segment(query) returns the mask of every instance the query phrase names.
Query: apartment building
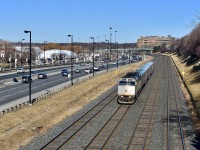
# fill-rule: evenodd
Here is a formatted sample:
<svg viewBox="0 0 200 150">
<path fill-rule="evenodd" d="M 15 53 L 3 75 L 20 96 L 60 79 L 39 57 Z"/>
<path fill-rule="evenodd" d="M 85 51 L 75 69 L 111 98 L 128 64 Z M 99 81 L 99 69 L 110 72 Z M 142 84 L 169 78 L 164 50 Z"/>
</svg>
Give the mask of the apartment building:
<svg viewBox="0 0 200 150">
<path fill-rule="evenodd" d="M 137 40 L 137 46 L 138 48 L 145 47 L 151 47 L 153 48 L 155 46 L 159 46 L 163 44 L 164 42 L 166 45 L 166 46 L 170 45 L 171 41 L 175 39 L 175 37 L 171 37 L 171 35 L 166 36 L 168 37 L 162 36 L 145 36 L 139 37 L 141 38 Z"/>
</svg>

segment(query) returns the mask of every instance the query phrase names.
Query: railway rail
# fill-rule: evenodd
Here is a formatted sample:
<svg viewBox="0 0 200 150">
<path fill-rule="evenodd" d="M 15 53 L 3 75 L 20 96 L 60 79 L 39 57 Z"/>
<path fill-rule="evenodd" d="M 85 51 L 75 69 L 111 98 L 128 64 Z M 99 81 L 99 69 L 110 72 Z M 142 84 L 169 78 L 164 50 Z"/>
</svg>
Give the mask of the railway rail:
<svg viewBox="0 0 200 150">
<path fill-rule="evenodd" d="M 94 137 L 91 141 L 84 149 L 94 149 L 96 148 L 101 149 L 105 148 L 106 143 L 108 142 L 111 136 L 122 120 L 127 113 L 130 107 L 130 104 L 129 106 L 125 105 L 120 105 L 118 109 L 116 111 L 110 118 L 106 123 L 99 131 Z"/>
<path fill-rule="evenodd" d="M 127 146 L 127 149 L 144 149 L 146 145 L 147 140 L 149 132 L 150 132 L 150 127 L 154 112 L 154 107 L 155 109 L 156 102 L 159 96 L 159 92 L 160 80 L 157 80 L 161 77 L 162 73 L 160 71 L 159 73 L 153 80 L 154 84 L 149 93 L 148 98 L 145 103 L 144 108 L 143 106 L 142 112 L 138 121 L 135 128 L 134 129 L 131 137 L 129 142 Z"/>
<path fill-rule="evenodd" d="M 174 127 L 175 125 L 177 129 L 178 127 L 179 132 L 179 136 L 178 137 L 179 141 L 179 145 L 181 145 L 182 146 L 177 148 L 180 149 L 186 150 L 186 147 L 185 142 L 183 129 L 182 122 L 181 118 L 182 118 L 180 110 L 179 101 L 179 97 L 177 89 L 179 85 L 176 81 L 178 81 L 177 77 L 174 71 L 173 73 L 172 70 L 173 68 L 174 70 L 175 68 L 169 58 L 168 63 L 169 66 L 170 64 L 172 69 L 171 68 L 169 71 L 169 79 L 170 77 L 169 83 L 169 87 L 171 91 L 174 94 L 170 95 L 172 96 L 172 101 L 169 101 L 173 104 L 169 105 L 168 104 L 168 109 L 172 108 L 171 109 L 172 115 L 170 116 L 168 116 L 168 121 L 169 127 L 171 123 L 170 121 L 172 121 L 171 116 L 177 117 L 175 118 L 176 122 L 174 122 Z M 174 138 L 169 138 L 168 143 L 168 150 L 175 146 L 176 143 L 170 142 L 171 141 L 169 140 Z M 170 132 L 170 127 L 168 129 L 168 137 L 172 136 Z M 173 144 L 171 147 L 170 143 L 174 143 Z M 172 141 L 174 141 L 173 139 Z"/>
<path fill-rule="evenodd" d="M 42 149 L 59 149 L 61 147 L 68 141 L 82 128 L 96 115 L 101 111 L 109 104 L 110 104 L 113 99 L 116 98 L 116 93 L 117 89 L 114 90 L 114 91 L 101 101 L 88 111 L 82 116 L 72 124 L 55 137 L 41 148 Z M 66 135 L 71 128 L 74 128 L 71 130 L 75 130 L 75 132 L 67 138 L 66 139 Z M 79 127 L 76 129 L 74 129 L 75 126 Z M 76 125 L 79 124 L 78 126 Z"/>
</svg>

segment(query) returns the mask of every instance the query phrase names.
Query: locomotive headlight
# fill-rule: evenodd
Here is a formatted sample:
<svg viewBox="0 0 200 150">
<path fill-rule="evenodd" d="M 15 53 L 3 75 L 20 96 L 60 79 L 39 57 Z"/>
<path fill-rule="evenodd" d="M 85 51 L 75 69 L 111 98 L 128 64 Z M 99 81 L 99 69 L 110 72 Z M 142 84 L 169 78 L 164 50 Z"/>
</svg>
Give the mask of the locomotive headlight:
<svg viewBox="0 0 200 150">
<path fill-rule="evenodd" d="M 130 99 L 132 96 L 129 96 Z"/>
<path fill-rule="evenodd" d="M 123 97 L 122 95 L 121 97 Z"/>
</svg>

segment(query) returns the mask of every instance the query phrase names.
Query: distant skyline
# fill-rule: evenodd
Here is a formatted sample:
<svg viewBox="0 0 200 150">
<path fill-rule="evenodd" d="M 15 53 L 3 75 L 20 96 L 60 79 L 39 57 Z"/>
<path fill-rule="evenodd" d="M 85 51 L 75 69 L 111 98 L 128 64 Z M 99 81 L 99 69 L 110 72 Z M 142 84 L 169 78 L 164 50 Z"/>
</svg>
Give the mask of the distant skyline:
<svg viewBox="0 0 200 150">
<path fill-rule="evenodd" d="M 177 38 L 181 38 L 189 33 L 194 28 L 190 26 L 192 21 L 196 19 L 195 17 L 200 11 L 200 0 L 174 0 L 155 0 L 151 1 L 147 0 L 139 1 L 141 0 L 101 0 L 97 1 L 91 0 L 31 0 L 21 0 L 17 1 L 11 0 L 2 0 L 0 12 L 1 16 L 0 35 L 0 39 L 18 43 L 21 39 L 25 39 L 25 42 L 29 42 L 29 36 L 23 32 L 26 30 L 32 30 L 32 42 L 42 43 L 44 41 L 62 43 L 70 43 L 70 38 L 66 35 L 71 34 L 73 35 L 74 42 L 92 42 L 89 37 L 95 37 L 95 42 L 101 42 L 105 41 L 105 35 L 108 40 L 110 40 L 110 27 L 112 27 L 112 42 L 115 42 L 115 32 L 116 30 L 116 41 L 120 43 L 134 43 L 142 36 L 166 36 L 170 35 Z"/>
</svg>

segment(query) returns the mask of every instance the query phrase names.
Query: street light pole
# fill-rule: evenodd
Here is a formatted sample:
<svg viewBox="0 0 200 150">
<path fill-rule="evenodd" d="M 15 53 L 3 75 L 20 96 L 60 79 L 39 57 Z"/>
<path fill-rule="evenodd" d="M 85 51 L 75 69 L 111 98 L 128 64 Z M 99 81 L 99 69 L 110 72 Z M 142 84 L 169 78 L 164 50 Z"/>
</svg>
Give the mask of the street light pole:
<svg viewBox="0 0 200 150">
<path fill-rule="evenodd" d="M 29 33 L 30 35 L 30 44 L 29 57 L 29 74 L 30 78 L 28 78 L 29 84 L 29 103 L 32 104 L 31 95 L 31 68 L 32 64 L 31 66 L 32 59 L 31 55 L 32 57 L 31 52 L 31 31 L 29 31 L 25 30 L 24 33 Z"/>
<path fill-rule="evenodd" d="M 111 31 L 112 27 L 108 28 L 110 29 L 110 41 L 109 45 L 110 53 L 110 62 L 111 60 L 111 47 L 112 35 Z"/>
<path fill-rule="evenodd" d="M 118 67 L 118 52 L 116 39 L 116 35 L 117 31 L 115 31 L 115 52 L 117 48 L 117 69 Z"/>
<path fill-rule="evenodd" d="M 21 47 L 20 60 L 20 67 L 22 67 L 22 46 L 23 40 L 24 40 L 26 39 L 21 39 Z"/>
<path fill-rule="evenodd" d="M 61 45 L 64 43 L 60 43 L 60 58 L 59 56 L 60 62 L 60 66 L 61 64 Z"/>
<path fill-rule="evenodd" d="M 125 43 L 124 45 L 124 60 L 125 58 Z M 123 64 L 125 65 L 124 62 Z"/>
<path fill-rule="evenodd" d="M 68 37 L 71 37 L 71 85 L 73 85 L 73 61 L 72 54 L 73 50 L 72 49 L 73 39 L 73 35 L 68 35 Z"/>
<path fill-rule="evenodd" d="M 94 75 L 94 37 L 91 37 L 92 40 L 93 38 L 93 77 Z"/>
<path fill-rule="evenodd" d="M 48 41 L 44 41 L 44 67 L 45 65 L 45 43 Z"/>
<path fill-rule="evenodd" d="M 108 73 L 108 68 L 109 62 L 108 64 L 109 59 L 108 48 L 107 50 L 107 71 Z M 109 46 L 109 40 L 106 40 L 108 43 Z"/>
<path fill-rule="evenodd" d="M 129 66 L 130 64 L 130 44 L 129 46 Z"/>
<path fill-rule="evenodd" d="M 116 42 L 117 54 L 117 70 L 118 68 L 118 57 L 119 59 L 118 54 L 119 56 L 118 47 L 118 43 Z"/>
</svg>

